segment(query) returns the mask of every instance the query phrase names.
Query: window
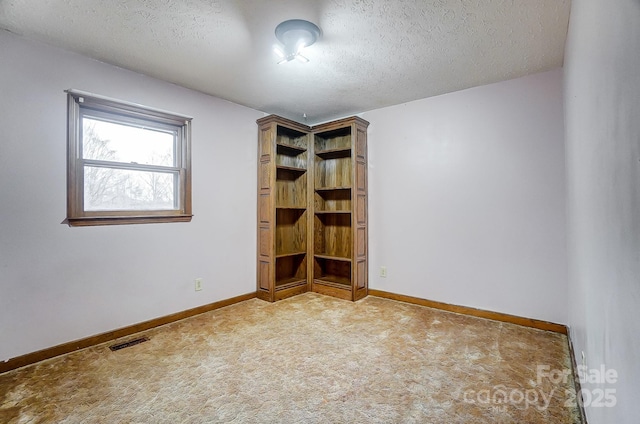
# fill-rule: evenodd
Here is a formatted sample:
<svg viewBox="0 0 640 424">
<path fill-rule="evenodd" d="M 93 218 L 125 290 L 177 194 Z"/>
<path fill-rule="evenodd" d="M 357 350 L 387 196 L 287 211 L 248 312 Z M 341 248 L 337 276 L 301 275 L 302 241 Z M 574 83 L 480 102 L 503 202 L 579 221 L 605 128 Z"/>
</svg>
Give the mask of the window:
<svg viewBox="0 0 640 424">
<path fill-rule="evenodd" d="M 70 226 L 81 226 L 165 222 L 188 222 L 192 219 L 191 205 L 190 132 L 191 118 L 73 90 L 68 90 L 68 169 L 67 218 L 65 222 Z"/>
</svg>

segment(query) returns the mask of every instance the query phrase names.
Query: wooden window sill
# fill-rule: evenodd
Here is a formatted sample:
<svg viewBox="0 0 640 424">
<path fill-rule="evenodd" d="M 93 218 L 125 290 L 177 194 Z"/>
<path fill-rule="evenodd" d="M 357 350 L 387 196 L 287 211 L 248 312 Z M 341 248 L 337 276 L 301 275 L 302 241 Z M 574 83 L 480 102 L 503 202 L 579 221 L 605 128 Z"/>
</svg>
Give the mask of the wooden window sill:
<svg viewBox="0 0 640 424">
<path fill-rule="evenodd" d="M 68 218 L 62 221 L 72 227 L 94 226 L 111 225 L 143 224 L 154 223 L 191 222 L 193 215 L 179 214 L 181 215 L 163 215 L 141 216 L 113 216 L 91 217 L 84 217 Z"/>
</svg>

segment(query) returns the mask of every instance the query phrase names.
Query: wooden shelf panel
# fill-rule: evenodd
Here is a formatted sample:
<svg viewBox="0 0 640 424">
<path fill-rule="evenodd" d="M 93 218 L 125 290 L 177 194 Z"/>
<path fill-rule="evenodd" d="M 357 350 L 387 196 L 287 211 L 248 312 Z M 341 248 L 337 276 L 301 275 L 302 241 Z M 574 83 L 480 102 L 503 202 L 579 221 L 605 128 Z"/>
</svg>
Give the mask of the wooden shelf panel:
<svg viewBox="0 0 640 424">
<path fill-rule="evenodd" d="M 320 157 L 324 159 L 331 159 L 342 158 L 351 156 L 351 147 L 345 148 L 335 148 L 316 151 L 315 154 Z"/>
<path fill-rule="evenodd" d="M 276 258 L 281 258 L 295 256 L 304 255 L 307 253 L 304 251 L 297 251 L 299 252 L 295 252 L 281 253 L 276 255 Z"/>
<path fill-rule="evenodd" d="M 305 210 L 307 209 L 306 206 L 276 206 L 276 209 L 289 210 Z"/>
<path fill-rule="evenodd" d="M 314 258 L 330 260 L 345 262 L 351 262 L 352 260 L 351 258 L 341 257 L 328 255 L 322 254 L 314 254 Z"/>
<path fill-rule="evenodd" d="M 317 280 L 313 280 L 312 287 L 312 291 L 322 294 L 346 300 L 350 301 L 354 300 L 351 287 L 349 287 L 324 281 Z"/>
<path fill-rule="evenodd" d="M 351 187 L 349 186 L 342 186 L 340 187 L 317 187 L 316 186 L 315 191 L 321 192 L 322 191 L 330 191 L 347 190 L 351 190 Z"/>
<path fill-rule="evenodd" d="M 349 210 L 320 210 L 322 211 L 317 210 L 316 209 L 315 214 L 350 214 L 353 213 Z"/>
<path fill-rule="evenodd" d="M 302 279 L 294 277 L 292 278 L 288 278 L 276 281 L 276 290 L 281 290 L 300 285 L 306 285 L 307 283 L 306 279 Z"/>
<path fill-rule="evenodd" d="M 305 281 L 305 284 L 299 284 L 291 286 L 288 286 L 280 288 L 276 288 L 274 291 L 274 300 L 276 301 L 284 299 L 301 294 L 307 292 L 307 285 Z"/>
<path fill-rule="evenodd" d="M 283 165 L 277 165 L 276 168 L 280 170 L 285 170 L 295 172 L 302 174 L 306 172 L 307 170 L 308 169 L 296 167 Z"/>
<path fill-rule="evenodd" d="M 322 275 L 319 277 L 314 279 L 314 283 L 327 285 L 335 287 L 344 288 L 349 288 L 350 290 L 351 284 L 351 279 L 343 276 L 337 275 Z"/>
<path fill-rule="evenodd" d="M 303 147 L 292 145 L 282 143 L 278 143 L 276 144 L 277 148 L 277 153 L 286 155 L 295 156 L 299 155 L 307 151 L 307 149 Z"/>
</svg>

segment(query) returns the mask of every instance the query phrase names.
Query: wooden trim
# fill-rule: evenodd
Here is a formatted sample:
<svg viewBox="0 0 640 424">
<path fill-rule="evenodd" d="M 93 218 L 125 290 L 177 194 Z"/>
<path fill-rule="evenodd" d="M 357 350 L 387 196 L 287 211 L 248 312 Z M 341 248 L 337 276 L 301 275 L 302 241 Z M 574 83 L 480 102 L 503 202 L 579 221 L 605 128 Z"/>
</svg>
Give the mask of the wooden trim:
<svg viewBox="0 0 640 424">
<path fill-rule="evenodd" d="M 311 131 L 311 127 L 307 125 L 303 124 L 272 114 L 256 120 L 256 121 L 259 126 L 272 123 L 275 123 L 298 131 L 307 133 Z"/>
<path fill-rule="evenodd" d="M 404 295 L 387 292 L 369 288 L 368 293 L 369 295 L 428 307 L 441 310 L 497 321 L 510 323 L 532 328 L 564 334 L 568 334 L 567 326 L 560 324 L 502 313 L 445 303 Z"/>
<path fill-rule="evenodd" d="M 274 301 L 280 300 L 298 295 L 302 294 L 308 291 L 307 286 L 306 279 L 304 284 L 288 288 L 275 291 L 274 296 Z"/>
<path fill-rule="evenodd" d="M 567 340 L 572 370 L 573 377 L 574 387 L 576 394 L 575 398 L 578 405 L 579 412 L 580 416 L 580 424 L 587 424 L 586 412 L 584 406 L 584 401 L 582 397 L 582 391 L 579 373 L 578 374 L 577 360 L 573 344 L 571 328 L 567 326 Z"/>
<path fill-rule="evenodd" d="M 358 126 L 360 126 L 365 130 L 370 124 L 369 122 L 357 116 L 353 116 L 331 121 L 318 124 L 311 127 L 313 132 L 322 132 L 331 130 L 341 128 L 347 125 L 354 123 Z"/>
<path fill-rule="evenodd" d="M 222 300 L 183 311 L 150 320 L 85 338 L 65 343 L 38 351 L 19 356 L 0 363 L 0 374 L 9 371 L 45 360 L 120 338 L 184 319 L 207 312 L 248 300 L 256 297 L 256 292 L 252 292 L 246 294 Z"/>
<path fill-rule="evenodd" d="M 349 301 L 354 301 L 351 286 L 348 286 L 344 288 L 318 283 L 314 279 L 313 281 L 312 290 L 317 293 L 334 297 Z"/>
<path fill-rule="evenodd" d="M 157 223 L 191 222 L 193 215 L 177 214 L 170 215 L 166 214 L 159 215 L 137 216 L 109 216 L 81 217 L 67 218 L 61 223 L 65 223 L 72 227 L 111 225 L 140 224 Z"/>
</svg>

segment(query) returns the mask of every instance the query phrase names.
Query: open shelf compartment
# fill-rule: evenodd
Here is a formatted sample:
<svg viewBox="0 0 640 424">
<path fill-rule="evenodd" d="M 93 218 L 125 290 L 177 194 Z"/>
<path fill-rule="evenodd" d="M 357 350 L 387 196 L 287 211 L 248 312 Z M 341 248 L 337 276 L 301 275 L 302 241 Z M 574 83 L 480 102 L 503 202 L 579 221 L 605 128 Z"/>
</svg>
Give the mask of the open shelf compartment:
<svg viewBox="0 0 640 424">
<path fill-rule="evenodd" d="M 275 271 L 276 273 L 275 290 L 281 290 L 295 286 L 307 284 L 307 262 L 305 253 L 301 253 L 299 254 L 277 257 Z"/>
<path fill-rule="evenodd" d="M 276 256 L 281 256 L 294 254 L 305 253 L 307 248 L 307 240 L 306 236 L 307 226 L 307 212 L 303 209 L 276 209 Z"/>
<path fill-rule="evenodd" d="M 316 213 L 335 212 L 351 212 L 351 189 L 334 189 L 316 190 L 314 194 L 314 209 Z"/>
<path fill-rule="evenodd" d="M 345 150 L 351 150 L 352 142 L 351 126 L 331 130 L 317 133 L 314 136 L 314 150 L 318 155 L 322 152 Z"/>
<path fill-rule="evenodd" d="M 277 168 L 276 173 L 276 182 L 275 193 L 276 207 L 294 207 L 305 208 L 307 204 L 307 182 L 306 173 L 281 168 Z"/>
<path fill-rule="evenodd" d="M 352 258 L 352 246 L 351 214 L 314 214 L 314 254 L 331 257 L 336 257 L 348 259 Z"/>
<path fill-rule="evenodd" d="M 316 255 L 314 258 L 314 283 L 327 285 L 335 287 L 349 289 L 351 286 L 351 260 L 336 260 Z"/>
<path fill-rule="evenodd" d="M 281 125 L 277 125 L 276 145 L 279 150 L 281 150 L 282 154 L 295 155 L 305 152 L 308 148 L 308 141 L 309 137 L 306 133 L 289 128 Z"/>
<path fill-rule="evenodd" d="M 333 158 L 331 159 L 323 159 L 316 156 L 315 165 L 315 177 L 314 186 L 317 191 L 326 188 L 347 188 L 352 187 L 352 160 L 351 156 Z"/>
<path fill-rule="evenodd" d="M 298 172 L 303 172 L 307 169 L 308 155 L 308 142 L 309 138 L 307 134 L 290 129 L 282 126 L 277 126 L 276 149 L 276 165 L 278 169 L 287 169 Z"/>
</svg>

